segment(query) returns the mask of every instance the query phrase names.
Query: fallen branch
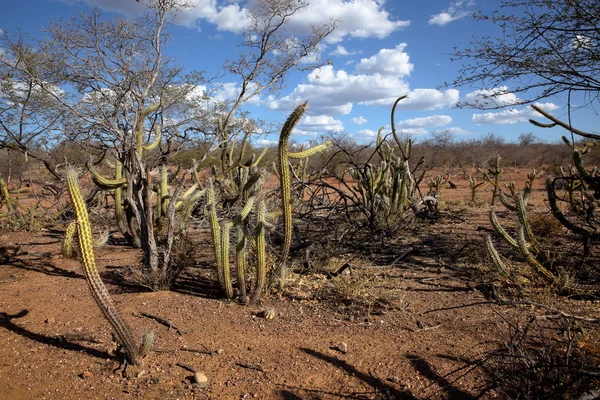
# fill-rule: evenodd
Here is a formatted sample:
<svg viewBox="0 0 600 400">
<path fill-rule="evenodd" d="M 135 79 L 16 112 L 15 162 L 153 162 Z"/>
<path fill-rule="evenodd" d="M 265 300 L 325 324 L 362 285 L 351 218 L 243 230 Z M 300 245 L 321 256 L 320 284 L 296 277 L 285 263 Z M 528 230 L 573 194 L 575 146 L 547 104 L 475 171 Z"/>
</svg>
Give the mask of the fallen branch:
<svg viewBox="0 0 600 400">
<path fill-rule="evenodd" d="M 571 314 L 550 306 L 535 302 L 525 300 L 512 302 L 506 301 L 487 301 L 477 302 L 469 304 L 428 310 L 421 314 L 426 314 L 439 311 L 445 311 L 481 305 L 491 305 L 508 306 L 527 305 L 539 307 L 558 314 L 563 317 L 585 322 L 596 324 L 600 323 L 600 318 L 592 318 Z"/>
<path fill-rule="evenodd" d="M 241 366 L 239 367 L 255 370 L 262 372 L 265 372 L 264 368 L 261 366 L 256 364 L 246 363 L 236 363 L 236 365 Z"/>
<path fill-rule="evenodd" d="M 140 316 L 152 319 L 165 326 L 170 330 L 172 329 L 176 331 L 177 333 L 181 335 L 182 334 L 180 330 L 170 321 L 158 316 L 148 313 L 142 312 L 141 311 Z"/>
</svg>

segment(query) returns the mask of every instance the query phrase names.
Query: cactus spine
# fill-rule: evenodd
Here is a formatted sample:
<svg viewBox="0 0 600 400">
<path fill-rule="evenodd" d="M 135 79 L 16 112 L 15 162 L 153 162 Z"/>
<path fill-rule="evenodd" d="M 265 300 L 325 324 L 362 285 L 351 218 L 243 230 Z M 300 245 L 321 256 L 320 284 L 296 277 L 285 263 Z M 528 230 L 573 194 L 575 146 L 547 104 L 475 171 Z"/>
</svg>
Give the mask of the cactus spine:
<svg viewBox="0 0 600 400">
<path fill-rule="evenodd" d="M 79 250 L 81 254 L 84 273 L 92 295 L 96 303 L 113 328 L 120 342 L 124 347 L 129 363 L 140 365 L 140 352 L 141 348 L 136 346 L 130 329 L 126 324 L 103 283 L 99 275 L 95 260 L 91 227 L 87 210 L 82 196 L 80 190 L 76 171 L 71 166 L 67 170 L 67 186 L 70 198 L 77 216 Z"/>
</svg>

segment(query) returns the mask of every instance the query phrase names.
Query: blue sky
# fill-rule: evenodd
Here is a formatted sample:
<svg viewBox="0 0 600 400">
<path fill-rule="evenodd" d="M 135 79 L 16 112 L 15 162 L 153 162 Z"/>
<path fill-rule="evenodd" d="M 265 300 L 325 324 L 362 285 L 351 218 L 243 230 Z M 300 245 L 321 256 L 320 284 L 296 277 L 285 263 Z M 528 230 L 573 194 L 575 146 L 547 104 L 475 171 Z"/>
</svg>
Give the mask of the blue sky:
<svg viewBox="0 0 600 400">
<path fill-rule="evenodd" d="M 539 129 L 526 122 L 536 114 L 527 106 L 488 111 L 455 108 L 457 101 L 477 98 L 480 90 L 491 90 L 495 88 L 463 87 L 441 87 L 444 83 L 454 81 L 461 63 L 449 61 L 453 47 L 464 48 L 473 37 L 495 34 L 492 24 L 471 20 L 471 14 L 478 9 L 488 13 L 499 8 L 500 0 L 436 0 L 416 1 L 394 0 L 313 0 L 309 6 L 296 15 L 294 26 L 299 29 L 334 18 L 338 21 L 338 28 L 326 41 L 320 50 L 321 57 L 331 62 L 320 68 L 291 74 L 285 89 L 274 96 L 264 95 L 244 107 L 253 114 L 269 121 L 283 121 L 293 108 L 305 100 L 309 100 L 309 111 L 294 132 L 293 140 L 303 142 L 331 132 L 347 135 L 359 142 L 369 142 L 381 126 L 389 124 L 389 112 L 396 97 L 407 94 L 410 98 L 400 103 L 396 116 L 398 127 L 419 140 L 426 139 L 431 131 L 451 130 L 457 139 L 472 139 L 490 133 L 498 134 L 508 141 L 516 141 L 520 133 L 531 132 L 546 141 L 557 141 L 565 132 L 559 129 Z M 166 51 L 186 68 L 217 73 L 224 60 L 236 58 L 240 29 L 244 26 L 246 1 L 224 0 L 192 0 L 197 5 L 178 16 L 179 25 L 173 27 L 173 45 Z M 21 0 L 17 2 L 4 2 L 0 20 L 0 30 L 13 33 L 18 28 L 34 37 L 43 37 L 42 29 L 52 21 L 70 17 L 91 7 L 98 7 L 106 11 L 108 16 L 115 12 L 132 15 L 143 7 L 133 0 Z M 597 132 L 598 117 L 590 108 L 574 111 L 573 122 L 581 129 Z M 541 102 L 547 110 L 560 117 L 566 114 L 566 98 L 554 97 Z M 221 95 L 226 97 L 235 92 L 236 82 L 223 77 Z M 514 100 L 515 96 L 507 94 L 505 100 Z M 272 136 L 262 140 L 275 141 L 276 137 Z"/>
</svg>

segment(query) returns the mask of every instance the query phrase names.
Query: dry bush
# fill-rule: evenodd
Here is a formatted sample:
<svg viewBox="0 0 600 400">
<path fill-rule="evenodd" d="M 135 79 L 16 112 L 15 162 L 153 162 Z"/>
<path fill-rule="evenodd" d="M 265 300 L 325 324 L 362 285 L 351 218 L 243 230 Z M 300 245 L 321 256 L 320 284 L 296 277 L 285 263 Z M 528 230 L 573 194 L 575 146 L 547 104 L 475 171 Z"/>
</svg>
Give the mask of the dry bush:
<svg viewBox="0 0 600 400">
<path fill-rule="evenodd" d="M 548 213 L 539 214 L 529 214 L 529 221 L 531 228 L 535 234 L 541 237 L 551 237 L 556 236 L 562 234 L 564 230 L 564 227 L 555 217 Z"/>
<path fill-rule="evenodd" d="M 571 318 L 551 318 L 531 316 L 528 321 L 506 320 L 508 327 L 505 339 L 497 344 L 497 348 L 484 354 L 481 360 L 481 366 L 488 379 L 488 387 L 505 399 L 587 399 L 598 398 L 600 382 L 597 367 L 600 360 L 600 348 L 597 342 L 597 326 L 585 326 Z"/>
</svg>

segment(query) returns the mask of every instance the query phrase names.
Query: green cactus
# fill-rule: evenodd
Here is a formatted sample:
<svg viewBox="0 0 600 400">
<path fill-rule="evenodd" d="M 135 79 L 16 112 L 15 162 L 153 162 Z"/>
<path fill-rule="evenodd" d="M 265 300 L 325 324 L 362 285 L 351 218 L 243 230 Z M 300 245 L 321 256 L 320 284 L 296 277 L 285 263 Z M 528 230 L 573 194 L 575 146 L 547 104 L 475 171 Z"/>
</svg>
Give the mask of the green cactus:
<svg viewBox="0 0 600 400">
<path fill-rule="evenodd" d="M 267 275 L 266 254 L 266 248 L 265 233 L 268 225 L 266 219 L 267 214 L 266 209 L 266 205 L 264 199 L 260 199 L 258 203 L 257 216 L 257 225 L 255 234 L 256 254 L 257 259 L 256 262 L 256 276 L 255 283 L 252 295 L 250 299 L 250 303 L 255 303 L 261 296 L 265 288 Z"/>
<path fill-rule="evenodd" d="M 498 197 L 499 189 L 499 181 L 500 175 L 502 175 L 504 171 L 500 166 L 501 156 L 497 155 L 493 168 L 488 168 L 488 170 L 484 171 L 480 169 L 479 170 L 483 175 L 486 181 L 492 185 L 492 193 L 491 206 L 495 205 L 496 198 Z"/>
<path fill-rule="evenodd" d="M 279 138 L 277 172 L 280 183 L 281 205 L 283 213 L 283 230 L 284 238 L 278 267 L 272 279 L 280 272 L 280 285 L 283 285 L 286 271 L 286 265 L 289 254 L 292 241 L 293 226 L 291 188 L 291 176 L 289 166 L 289 158 L 299 159 L 304 158 L 322 151 L 331 145 L 331 142 L 324 143 L 298 153 L 290 153 L 288 147 L 289 138 L 293 129 L 307 110 L 307 101 L 297 107 L 290 115 L 284 124 Z"/>
<path fill-rule="evenodd" d="M 98 173 L 91 162 L 87 162 L 87 167 L 92 175 L 92 179 L 97 186 L 104 190 L 110 190 L 120 188 L 127 183 L 126 177 L 122 177 L 113 179 L 109 179 L 104 177 Z"/>
<path fill-rule="evenodd" d="M 486 235 L 485 240 L 486 248 L 491 258 L 493 263 L 502 275 L 507 276 L 509 275 L 506 267 L 495 247 L 492 240 L 491 235 Z"/>
<path fill-rule="evenodd" d="M 222 266 L 223 264 L 222 260 L 221 239 L 221 228 L 218 220 L 216 207 L 217 207 L 216 197 L 212 181 L 209 181 L 207 189 L 207 199 L 205 212 L 208 216 L 212 235 L 212 240 L 217 270 L 217 276 L 221 287 L 224 287 L 224 279 Z"/>
<path fill-rule="evenodd" d="M 230 238 L 230 232 L 233 225 L 230 221 L 224 221 L 221 225 L 220 249 L 221 253 L 220 259 L 222 264 L 220 268 L 222 269 L 223 283 L 223 288 L 227 299 L 233 299 L 233 287 L 231 279 L 230 266 L 229 242 Z"/>
<path fill-rule="evenodd" d="M 152 113 L 157 111 L 160 107 L 161 103 L 159 102 L 142 110 L 138 117 L 138 129 L 136 133 L 136 137 L 137 151 L 139 157 L 141 158 L 143 154 L 144 150 L 151 150 L 155 148 L 160 144 L 161 136 L 161 131 L 157 124 L 155 128 L 155 133 L 156 137 L 153 143 L 144 145 L 144 125 L 143 121 Z"/>
<path fill-rule="evenodd" d="M 73 256 L 72 245 L 73 247 L 73 239 L 76 232 L 77 225 L 76 221 L 72 221 L 68 226 L 66 230 L 65 235 L 63 242 L 62 249 L 62 253 L 63 257 L 68 258 L 72 258 Z"/>
<path fill-rule="evenodd" d="M 476 194 L 479 189 L 488 184 L 486 183 L 488 182 L 484 181 L 478 182 L 476 177 L 470 174 L 469 177 L 469 185 L 471 193 L 471 202 L 475 202 L 476 198 Z"/>
<path fill-rule="evenodd" d="M 246 290 L 246 281 L 245 276 L 248 257 L 247 250 L 247 240 L 246 233 L 244 227 L 240 225 L 237 228 L 236 258 L 236 267 L 237 283 L 240 294 L 240 298 L 242 303 L 246 304 L 249 300 Z"/>
<path fill-rule="evenodd" d="M 140 347 L 136 345 L 132 335 L 131 330 L 125 322 L 102 281 L 99 275 L 94 255 L 92 233 L 87 210 L 82 196 L 80 190 L 76 171 L 70 166 L 66 172 L 68 192 L 77 217 L 77 225 L 79 249 L 81 254 L 84 274 L 93 297 L 96 303 L 113 328 L 119 341 L 124 348 L 129 362 L 136 365 L 141 365 L 141 357 L 147 352 L 148 348 L 149 335 L 148 334 Z"/>
</svg>

